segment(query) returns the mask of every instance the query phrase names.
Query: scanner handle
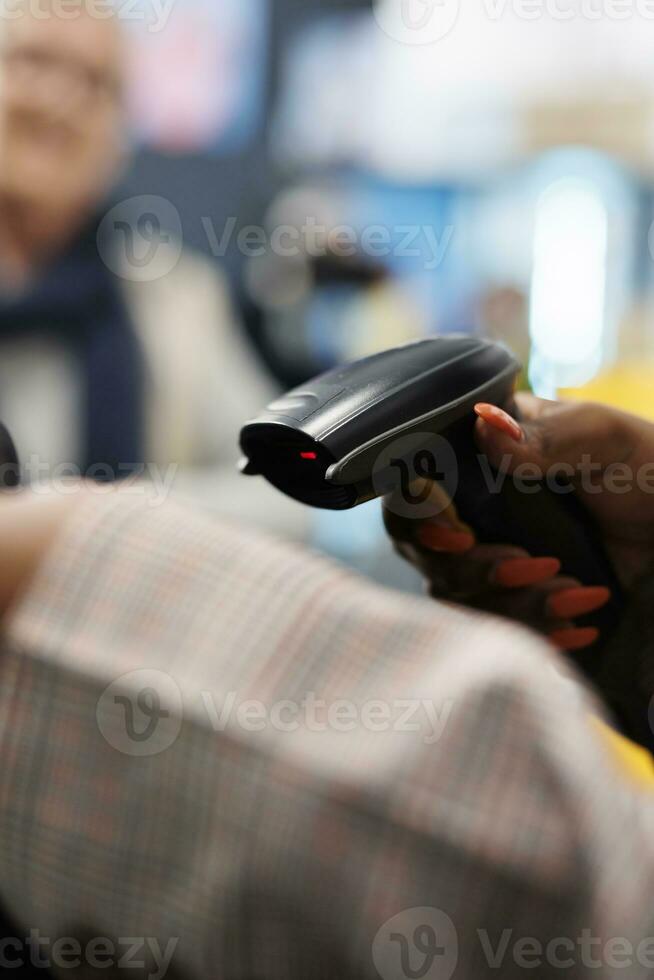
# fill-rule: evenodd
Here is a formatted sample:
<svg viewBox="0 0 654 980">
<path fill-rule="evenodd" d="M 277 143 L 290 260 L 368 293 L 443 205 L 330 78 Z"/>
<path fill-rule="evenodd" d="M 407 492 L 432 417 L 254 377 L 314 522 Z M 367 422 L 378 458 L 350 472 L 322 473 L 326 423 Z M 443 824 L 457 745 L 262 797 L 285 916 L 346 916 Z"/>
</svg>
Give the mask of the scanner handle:
<svg viewBox="0 0 654 980">
<path fill-rule="evenodd" d="M 623 603 L 622 588 L 604 547 L 601 533 L 593 517 L 570 486 L 559 484 L 560 493 L 541 481 L 515 481 L 510 474 L 496 474 L 484 457 L 469 448 L 474 442 L 475 418 L 465 420 L 458 430 L 448 433 L 459 462 L 458 489 L 454 501 L 461 519 L 472 527 L 481 543 L 492 544 L 511 544 L 524 549 L 535 557 L 557 557 L 561 562 L 563 575 L 576 578 L 585 586 L 605 586 L 611 590 L 612 600 L 600 610 L 583 618 L 584 625 L 596 626 L 602 634 L 597 644 L 578 655 L 582 669 L 589 675 L 594 676 L 598 648 L 605 643 L 618 624 Z M 496 481 L 496 486 L 489 486 L 489 472 Z"/>
<path fill-rule="evenodd" d="M 486 469 L 482 468 L 482 457 L 469 448 L 474 445 L 475 417 L 470 417 L 446 434 L 457 455 L 459 466 L 458 488 L 453 500 L 460 518 L 473 529 L 480 543 L 493 544 L 511 544 L 524 549 L 535 557 L 554 556 L 562 562 L 562 574 L 578 579 L 584 586 L 606 586 L 611 592 L 611 601 L 601 609 L 578 619 L 580 625 L 597 627 L 601 639 L 585 650 L 570 654 L 570 658 L 592 683 L 598 687 L 604 700 L 608 702 L 625 734 L 654 751 L 654 736 L 648 721 L 648 705 L 639 700 L 630 677 L 626 676 L 617 683 L 614 675 L 608 684 L 603 681 L 604 650 L 616 631 L 625 609 L 625 596 L 615 570 L 604 547 L 602 534 L 593 517 L 570 485 L 559 485 L 560 493 L 544 483 L 534 483 L 530 493 L 523 492 L 523 481 L 518 485 L 508 473 L 505 478 L 491 470 L 486 459 Z M 501 490 L 490 490 L 488 477 L 490 471 L 500 482 Z"/>
</svg>

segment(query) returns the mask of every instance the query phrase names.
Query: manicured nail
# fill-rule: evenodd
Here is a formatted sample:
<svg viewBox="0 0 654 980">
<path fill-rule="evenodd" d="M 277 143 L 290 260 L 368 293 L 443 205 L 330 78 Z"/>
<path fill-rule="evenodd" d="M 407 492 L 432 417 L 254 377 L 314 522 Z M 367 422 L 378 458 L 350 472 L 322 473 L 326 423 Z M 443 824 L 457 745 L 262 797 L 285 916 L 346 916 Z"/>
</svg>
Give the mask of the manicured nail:
<svg viewBox="0 0 654 980">
<path fill-rule="evenodd" d="M 464 531 L 458 531 L 452 528 L 441 525 L 425 524 L 421 528 L 418 534 L 419 541 L 426 548 L 434 551 L 455 554 L 461 554 L 471 550 L 475 543 L 473 535 Z"/>
<path fill-rule="evenodd" d="M 550 640 L 558 647 L 563 650 L 570 651 L 580 650 L 593 644 L 599 639 L 600 631 L 595 628 L 580 628 L 578 629 L 567 629 L 556 631 L 550 634 Z"/>
<path fill-rule="evenodd" d="M 519 588 L 531 586 L 547 581 L 557 575 L 561 568 L 560 560 L 553 558 L 526 558 L 524 559 L 508 559 L 497 565 L 492 575 L 492 583 L 509 588 Z"/>
<path fill-rule="evenodd" d="M 611 593 L 608 588 L 600 587 L 582 587 L 560 591 L 550 596 L 547 602 L 547 610 L 549 615 L 561 619 L 571 619 L 588 614 L 601 608 L 611 599 Z"/>
<path fill-rule="evenodd" d="M 505 411 L 495 406 L 484 403 L 480 403 L 475 406 L 475 410 L 476 414 L 495 429 L 507 435 L 517 442 L 521 442 L 523 437 L 523 432 L 519 424 Z"/>
</svg>

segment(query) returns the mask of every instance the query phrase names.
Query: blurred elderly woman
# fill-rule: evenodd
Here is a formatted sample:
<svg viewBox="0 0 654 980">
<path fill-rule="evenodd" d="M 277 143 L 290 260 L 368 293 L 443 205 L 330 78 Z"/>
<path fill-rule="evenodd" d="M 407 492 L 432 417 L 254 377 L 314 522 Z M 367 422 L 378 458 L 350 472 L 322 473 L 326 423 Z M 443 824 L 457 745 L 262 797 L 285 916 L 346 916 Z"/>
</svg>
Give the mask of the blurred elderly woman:
<svg viewBox="0 0 654 980">
<path fill-rule="evenodd" d="M 103 480 L 143 466 L 234 466 L 239 425 L 267 402 L 272 386 L 239 333 L 220 274 L 206 260 L 188 253 L 159 224 L 150 199 L 134 199 L 135 210 L 111 210 L 110 192 L 125 163 L 127 143 L 125 108 L 125 52 L 118 22 L 105 5 L 86 0 L 63 19 L 42 3 L 38 18 L 29 3 L 12 4 L 12 16 L 3 21 L 0 99 L 0 416 L 12 430 L 23 459 L 43 479 L 59 464 L 70 464 Z"/>
</svg>

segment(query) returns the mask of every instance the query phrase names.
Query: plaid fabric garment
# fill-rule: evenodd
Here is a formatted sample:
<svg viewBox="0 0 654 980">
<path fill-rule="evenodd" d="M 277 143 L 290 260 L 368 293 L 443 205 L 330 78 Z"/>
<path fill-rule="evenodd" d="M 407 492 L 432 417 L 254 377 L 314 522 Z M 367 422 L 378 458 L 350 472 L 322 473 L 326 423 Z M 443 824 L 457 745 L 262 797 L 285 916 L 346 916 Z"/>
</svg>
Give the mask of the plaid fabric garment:
<svg viewBox="0 0 654 980">
<path fill-rule="evenodd" d="M 26 936 L 38 934 L 42 956 L 60 976 L 136 976 L 228 980 L 390 980 L 501 977 L 641 977 L 654 973 L 654 798 L 623 774 L 589 717 L 598 707 L 559 672 L 560 663 L 536 638 L 501 622 L 377 588 L 326 561 L 246 531 L 199 517 L 176 505 L 151 509 L 145 500 L 121 496 L 86 501 L 63 533 L 25 600 L 8 624 L 0 669 L 0 894 L 22 933 L 1 955 L 18 958 Z"/>
</svg>

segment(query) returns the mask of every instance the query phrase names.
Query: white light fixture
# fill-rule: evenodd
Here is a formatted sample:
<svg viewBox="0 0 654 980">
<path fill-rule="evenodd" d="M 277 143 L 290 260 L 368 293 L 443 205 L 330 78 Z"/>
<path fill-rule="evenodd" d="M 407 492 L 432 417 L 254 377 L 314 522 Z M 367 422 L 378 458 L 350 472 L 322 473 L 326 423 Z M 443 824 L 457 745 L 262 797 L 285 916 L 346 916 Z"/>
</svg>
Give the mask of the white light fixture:
<svg viewBox="0 0 654 980">
<path fill-rule="evenodd" d="M 555 396 L 558 388 L 582 385 L 594 376 L 602 362 L 605 337 L 607 286 L 608 209 L 595 183 L 578 178 L 563 178 L 555 181 L 541 194 L 536 211 L 530 321 L 533 349 L 530 377 L 536 393 L 548 397 Z"/>
</svg>

